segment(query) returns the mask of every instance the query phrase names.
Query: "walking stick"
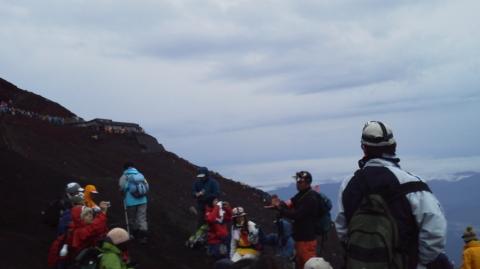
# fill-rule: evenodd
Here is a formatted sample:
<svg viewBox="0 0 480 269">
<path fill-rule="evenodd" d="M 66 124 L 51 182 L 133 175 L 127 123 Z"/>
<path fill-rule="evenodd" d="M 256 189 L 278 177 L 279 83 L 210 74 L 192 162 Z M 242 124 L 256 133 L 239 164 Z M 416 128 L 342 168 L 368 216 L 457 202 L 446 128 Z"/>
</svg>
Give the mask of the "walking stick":
<svg viewBox="0 0 480 269">
<path fill-rule="evenodd" d="M 127 209 L 126 204 L 124 199 L 123 204 L 124 208 L 124 212 L 125 216 L 126 224 L 127 231 L 130 237 L 131 237 L 129 223 Z"/>
</svg>

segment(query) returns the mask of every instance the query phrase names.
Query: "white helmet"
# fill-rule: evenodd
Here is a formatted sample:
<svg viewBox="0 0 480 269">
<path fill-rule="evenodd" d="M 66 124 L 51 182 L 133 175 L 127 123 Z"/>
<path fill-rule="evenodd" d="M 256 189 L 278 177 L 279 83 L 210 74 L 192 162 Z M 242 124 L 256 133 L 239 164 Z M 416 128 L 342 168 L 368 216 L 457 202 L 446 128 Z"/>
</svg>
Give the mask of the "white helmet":
<svg viewBox="0 0 480 269">
<path fill-rule="evenodd" d="M 396 143 L 395 139 L 394 139 L 392 130 L 389 126 L 379 121 L 368 121 L 364 126 L 362 131 L 362 135 L 361 142 L 362 144 L 375 147 L 386 146 L 392 145 Z"/>
<path fill-rule="evenodd" d="M 72 182 L 67 184 L 65 189 L 66 193 L 70 194 L 71 195 L 75 195 L 79 193 L 84 191 L 84 190 L 79 184 L 75 182 Z"/>
<path fill-rule="evenodd" d="M 243 208 L 244 207 L 237 207 L 233 208 L 232 212 L 233 218 L 239 217 L 241 216 L 245 216 L 246 214 Z"/>
</svg>

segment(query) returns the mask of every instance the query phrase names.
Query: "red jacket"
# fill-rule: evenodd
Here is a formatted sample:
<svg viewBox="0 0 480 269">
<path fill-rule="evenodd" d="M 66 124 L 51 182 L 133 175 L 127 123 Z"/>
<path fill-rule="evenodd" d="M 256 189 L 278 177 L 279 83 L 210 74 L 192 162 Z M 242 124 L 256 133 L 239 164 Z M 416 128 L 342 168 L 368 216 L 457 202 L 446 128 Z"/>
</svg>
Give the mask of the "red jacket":
<svg viewBox="0 0 480 269">
<path fill-rule="evenodd" d="M 216 244 L 220 243 L 225 240 L 228 236 L 229 231 L 227 223 L 232 220 L 232 212 L 231 208 L 223 208 L 224 212 L 223 219 L 221 218 L 220 213 L 220 206 L 216 205 L 215 207 L 206 206 L 205 219 L 208 225 L 207 242 L 209 244 Z"/>
<path fill-rule="evenodd" d="M 102 212 L 97 213 L 92 223 L 88 224 L 84 223 L 80 218 L 80 214 L 82 210 L 82 206 L 77 206 L 72 209 L 71 213 L 72 215 L 72 221 L 69 228 L 68 240 L 69 250 L 69 257 L 75 257 L 82 250 L 86 248 L 95 246 L 99 240 L 103 239 L 108 231 L 107 223 L 107 219 L 106 215 Z"/>
</svg>

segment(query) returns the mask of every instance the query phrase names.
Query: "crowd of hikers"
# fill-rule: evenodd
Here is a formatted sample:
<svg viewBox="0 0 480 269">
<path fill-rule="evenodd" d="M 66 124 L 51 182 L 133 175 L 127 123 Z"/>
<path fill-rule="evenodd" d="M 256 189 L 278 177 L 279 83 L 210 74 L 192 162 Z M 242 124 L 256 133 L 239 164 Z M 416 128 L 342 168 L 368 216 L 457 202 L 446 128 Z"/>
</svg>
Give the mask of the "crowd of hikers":
<svg viewBox="0 0 480 269">
<path fill-rule="evenodd" d="M 0 99 L 0 114 L 5 114 L 15 116 L 20 115 L 18 116 L 23 116 L 29 118 L 45 121 L 55 125 L 63 125 L 67 121 L 71 121 L 78 120 L 81 119 L 77 117 L 71 118 L 67 118 L 56 116 L 46 115 L 31 111 L 29 111 L 19 108 L 15 107 L 12 100 L 5 101 Z"/>
<path fill-rule="evenodd" d="M 65 188 L 65 192 L 62 197 L 51 202 L 43 212 L 45 223 L 56 229 L 58 235 L 50 247 L 48 255 L 48 268 L 65 269 L 75 268 L 90 269 L 98 268 L 105 269 L 119 269 L 134 268 L 134 262 L 130 260 L 128 253 L 128 246 L 133 238 L 142 244 L 146 244 L 148 240 L 147 207 L 147 196 L 149 189 L 149 185 L 143 174 L 138 171 L 132 162 L 127 162 L 124 166 L 124 170 L 118 182 L 119 189 L 123 197 L 125 215 L 126 229 L 119 227 L 109 229 L 107 225 L 109 201 L 101 201 L 97 204 L 96 200 L 99 193 L 95 185 L 86 185 L 84 189 L 76 182 L 68 183 Z"/>
<path fill-rule="evenodd" d="M 263 230 L 241 205 L 232 206 L 229 202 L 220 200 L 221 193 L 219 184 L 206 167 L 199 167 L 192 188 L 192 195 L 196 201 L 196 206 L 190 209 L 197 217 L 196 229 L 184 244 L 190 249 L 205 249 L 206 253 L 213 261 L 214 269 L 239 268 L 261 268 L 330 269 L 334 268 L 324 255 L 329 232 L 336 232 L 344 252 L 343 269 L 454 269 L 453 265 L 445 253 L 447 222 L 439 202 L 425 182 L 418 177 L 402 169 L 396 154 L 396 141 L 389 126 L 379 121 L 368 121 L 362 130 L 361 143 L 363 155 L 353 176 L 342 183 L 339 191 L 338 214 L 334 223 L 330 215 L 332 204 L 328 197 L 312 186 L 312 175 L 307 171 L 299 171 L 293 176 L 298 192 L 290 199 L 283 201 L 276 195 L 272 195 L 264 210 L 275 210 L 276 233 L 265 234 Z M 102 201 L 97 205 L 92 196 L 97 194 L 95 186 L 87 185 L 84 189 L 74 182 L 68 184 L 63 198 L 57 201 L 57 215 L 54 225 L 58 230 L 58 236 L 50 248 L 49 265 L 53 268 L 88 268 L 80 266 L 88 263 L 103 269 L 133 268 L 128 256 L 127 245 L 133 238 L 143 244 L 148 242 L 148 227 L 146 218 L 148 182 L 132 163 L 126 163 L 118 185 L 124 197 L 127 229 L 117 227 L 108 231 L 106 224 L 109 203 Z M 480 269 L 480 243 L 473 228 L 468 226 L 462 237 L 465 243 L 461 269 Z M 267 247 L 282 264 L 281 268 L 266 262 L 264 253 Z"/>
<path fill-rule="evenodd" d="M 22 109 L 15 106 L 13 100 L 0 100 L 0 115 L 22 116 L 27 118 L 44 121 L 54 125 L 60 125 L 81 123 L 85 122 L 83 119 L 77 116 L 69 117 L 64 117 L 48 115 Z M 140 127 L 137 129 L 128 128 L 121 126 L 117 124 L 114 126 L 107 123 L 102 123 L 101 126 L 97 126 L 93 127 L 94 130 L 103 132 L 107 134 L 121 134 L 140 133 L 144 133 L 144 130 Z"/>
</svg>

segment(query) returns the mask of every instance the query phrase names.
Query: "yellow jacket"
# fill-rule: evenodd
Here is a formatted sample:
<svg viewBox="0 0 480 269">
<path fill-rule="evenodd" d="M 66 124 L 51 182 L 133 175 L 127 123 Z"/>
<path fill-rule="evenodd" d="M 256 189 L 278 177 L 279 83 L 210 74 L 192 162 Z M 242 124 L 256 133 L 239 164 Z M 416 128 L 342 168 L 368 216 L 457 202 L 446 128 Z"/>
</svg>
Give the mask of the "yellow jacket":
<svg viewBox="0 0 480 269">
<path fill-rule="evenodd" d="M 480 241 L 476 240 L 473 240 L 469 242 L 464 246 L 463 259 L 463 263 L 461 267 L 461 269 L 476 269 L 480 268 Z"/>
</svg>

